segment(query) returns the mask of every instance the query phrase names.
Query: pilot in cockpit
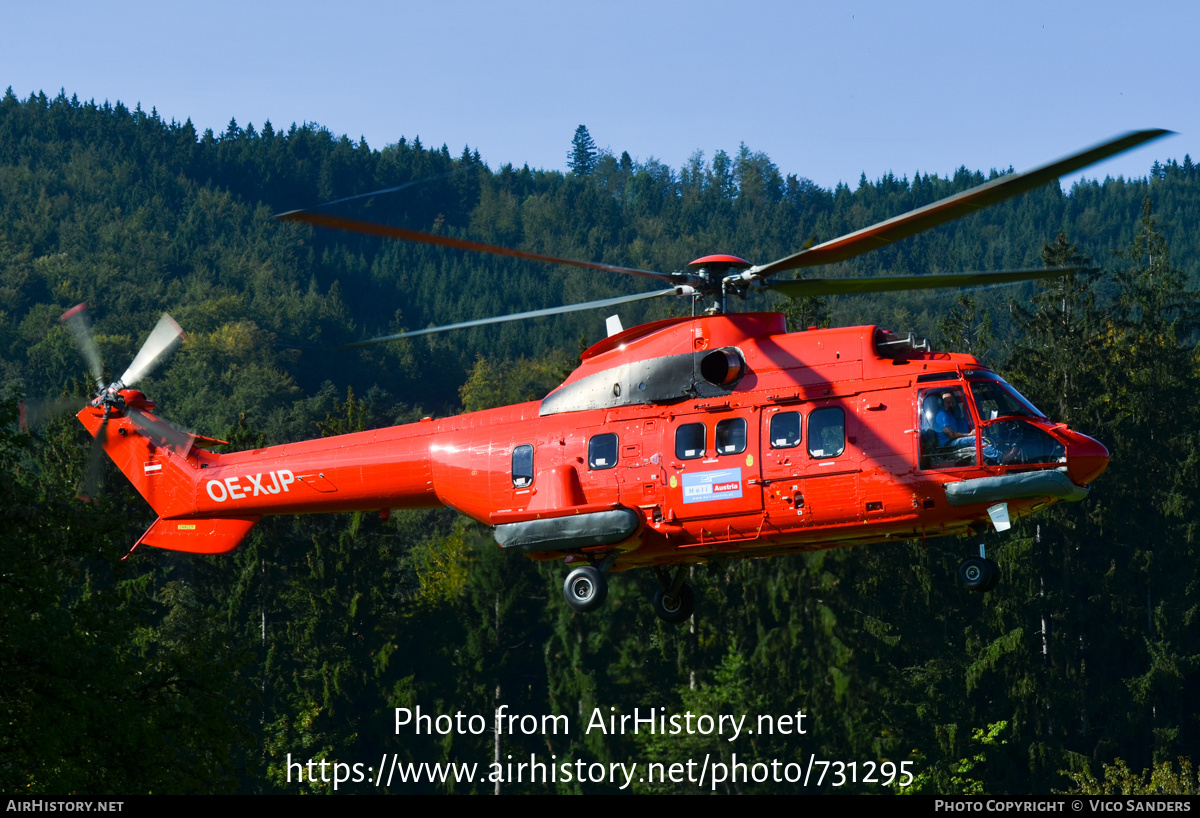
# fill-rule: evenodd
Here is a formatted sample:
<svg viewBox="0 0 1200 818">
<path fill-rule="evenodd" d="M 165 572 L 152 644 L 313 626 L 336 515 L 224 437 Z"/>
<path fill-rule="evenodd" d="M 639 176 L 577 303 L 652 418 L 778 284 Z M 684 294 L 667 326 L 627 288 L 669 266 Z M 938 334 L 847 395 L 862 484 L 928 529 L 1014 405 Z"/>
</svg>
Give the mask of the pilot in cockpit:
<svg viewBox="0 0 1200 818">
<path fill-rule="evenodd" d="M 975 430 L 970 416 L 965 406 L 960 406 L 955 391 L 948 390 L 941 393 L 941 408 L 937 413 L 934 424 L 939 447 L 954 450 L 974 448 L 976 441 Z M 1008 462 L 1009 458 L 1003 455 L 986 437 L 983 442 L 984 463 L 993 464 Z"/>
<path fill-rule="evenodd" d="M 961 448 L 974 447 L 975 441 L 973 425 L 967 413 L 959 407 L 954 391 L 947 390 L 941 394 L 941 408 L 936 415 L 934 426 L 938 439 L 938 445 L 943 448 Z"/>
</svg>

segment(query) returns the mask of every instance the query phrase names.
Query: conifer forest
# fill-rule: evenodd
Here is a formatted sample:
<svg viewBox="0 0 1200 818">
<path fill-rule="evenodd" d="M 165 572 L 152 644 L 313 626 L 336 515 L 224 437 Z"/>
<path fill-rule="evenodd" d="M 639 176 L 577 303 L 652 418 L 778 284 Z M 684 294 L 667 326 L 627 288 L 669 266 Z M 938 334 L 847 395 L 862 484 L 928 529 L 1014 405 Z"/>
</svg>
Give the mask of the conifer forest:
<svg viewBox="0 0 1200 818">
<path fill-rule="evenodd" d="M 333 776 L 299 779 L 295 763 L 480 765 L 472 780 L 341 780 L 336 792 L 1096 793 L 1158 781 L 1177 792 L 1198 792 L 1200 663 L 1200 301 L 1200 171 L 1189 158 L 1160 157 L 1143 177 L 1051 185 L 818 273 L 830 277 L 1076 265 L 1075 275 L 1015 286 L 794 300 L 758 294 L 743 308 L 786 312 L 790 327 L 873 324 L 930 337 L 936 349 L 976 354 L 1048 415 L 1105 443 L 1112 459 L 1085 501 L 1054 505 L 990 541 L 1002 578 L 991 594 L 964 592 L 954 572 L 977 544 L 954 537 L 727 562 L 690 569 L 697 614 L 681 627 L 660 622 L 647 601 L 656 584 L 648 570 L 614 575 L 606 605 L 585 616 L 564 605 L 562 561 L 535 562 L 497 548 L 489 529 L 447 509 L 265 518 L 235 553 L 208 557 L 142 547 L 123 559 L 156 515 L 107 460 L 93 501 L 78 500 L 92 454 L 91 439 L 74 416 L 35 408 L 85 403 L 95 388 L 61 313 L 86 301 L 104 362 L 117 376 L 165 311 L 187 331 L 187 341 L 139 387 L 172 424 L 248 449 L 540 399 L 577 365 L 581 350 L 605 337 L 605 312 L 590 311 L 435 334 L 349 351 L 333 347 L 378 335 L 639 292 L 640 279 L 310 228 L 272 215 L 385 188 L 403 189 L 338 205 L 346 216 L 557 256 L 669 272 L 712 252 L 766 262 L 963 190 L 1012 169 L 965 169 L 941 176 L 913 169 L 826 190 L 748 147 L 695 154 L 682 168 L 597 150 L 586 128 L 562 136 L 568 172 L 483 164 L 477 151 L 424 144 L 413 136 L 380 148 L 311 126 L 235 123 L 218 134 L 122 105 L 8 91 L 0 102 L 0 737 L 0 792 L 33 794 L 334 792 Z M 813 758 L 857 764 L 853 780 L 695 782 L 683 777 L 598 783 L 584 776 L 491 781 L 487 768 L 533 758 L 549 764 L 800 762 Z M 632 713 L 770 715 L 781 728 L 802 711 L 804 730 L 679 734 L 586 727 Z M 482 715 L 487 729 L 399 729 L 398 713 Z M 624 327 L 688 312 L 681 299 L 654 299 L 621 307 Z M 493 730 L 498 708 L 570 729 Z M 907 787 L 865 774 L 906 762 Z"/>
</svg>

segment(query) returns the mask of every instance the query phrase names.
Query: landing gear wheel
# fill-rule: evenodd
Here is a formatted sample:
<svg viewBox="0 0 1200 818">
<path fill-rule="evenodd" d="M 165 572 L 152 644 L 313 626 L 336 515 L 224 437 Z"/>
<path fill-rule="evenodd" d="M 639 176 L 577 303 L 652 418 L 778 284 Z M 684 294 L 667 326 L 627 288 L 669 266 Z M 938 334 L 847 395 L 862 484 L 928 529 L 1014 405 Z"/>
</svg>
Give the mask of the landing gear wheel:
<svg viewBox="0 0 1200 818">
<path fill-rule="evenodd" d="M 565 600 L 575 611 L 590 612 L 600 607 L 606 599 L 608 587 L 606 578 L 602 572 L 593 566 L 585 565 L 576 568 L 569 573 L 564 581 L 563 590 Z"/>
<path fill-rule="evenodd" d="M 970 557 L 962 562 L 958 569 L 958 579 L 964 589 L 979 592 L 987 592 L 994 589 L 999 579 L 999 570 L 997 564 L 989 559 L 977 557 Z"/>
<path fill-rule="evenodd" d="M 690 586 L 683 584 L 674 596 L 669 596 L 666 589 L 660 588 L 655 591 L 653 598 L 653 605 L 656 615 L 664 621 L 670 624 L 680 624 L 688 620 L 694 612 L 694 596 Z"/>
</svg>

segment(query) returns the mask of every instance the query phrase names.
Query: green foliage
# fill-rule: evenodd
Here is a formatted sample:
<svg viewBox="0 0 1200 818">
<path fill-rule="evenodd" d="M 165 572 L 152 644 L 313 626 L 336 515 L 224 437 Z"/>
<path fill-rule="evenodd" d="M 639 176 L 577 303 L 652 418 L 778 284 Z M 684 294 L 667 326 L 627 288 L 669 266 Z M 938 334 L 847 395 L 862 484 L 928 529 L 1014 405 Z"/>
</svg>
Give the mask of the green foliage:
<svg viewBox="0 0 1200 818">
<path fill-rule="evenodd" d="M 468 412 L 525 402 L 543 397 L 559 385 L 570 371 L 566 355 L 552 354 L 543 359 L 530 361 L 523 358 L 513 362 L 494 362 L 482 357 L 478 358 L 467 380 L 460 389 L 463 410 Z"/>
<path fill-rule="evenodd" d="M 794 332 L 815 328 L 828 328 L 831 324 L 831 318 L 828 305 L 828 299 L 819 297 L 806 297 L 789 298 L 784 309 L 789 330 Z"/>
<path fill-rule="evenodd" d="M 1178 772 L 1171 762 L 1163 761 L 1137 774 L 1133 773 L 1123 759 L 1117 757 L 1113 764 L 1102 764 L 1102 778 L 1098 778 L 1089 770 L 1073 773 L 1063 772 L 1075 782 L 1075 788 L 1067 790 L 1065 794 L 1110 795 L 1200 795 L 1200 776 L 1188 758 L 1178 758 Z"/>
<path fill-rule="evenodd" d="M 244 674 L 249 655 L 220 638 L 220 613 L 194 584 L 172 578 L 171 571 L 142 566 L 135 570 L 120 558 L 128 546 L 119 502 L 84 505 L 75 501 L 72 481 L 38 466 L 38 445 L 14 431 L 16 404 L 7 400 L 0 408 L 0 516 L 7 534 L 0 543 L 0 715 L 7 728 L 0 733 L 0 787 L 11 793 L 62 794 L 73 792 L 149 793 L 228 792 L 237 788 L 249 734 L 244 709 L 251 698 Z M 173 759 L 169 766 L 145 765 L 147 755 Z"/>
<path fill-rule="evenodd" d="M 955 305 L 938 324 L 938 339 L 935 343 L 935 347 L 941 349 L 949 349 L 970 354 L 986 363 L 987 354 L 994 341 L 991 313 L 978 314 L 977 302 L 967 294 L 962 294 L 957 297 Z"/>
<path fill-rule="evenodd" d="M 756 690 L 752 684 L 748 664 L 744 657 L 731 646 L 730 651 L 714 669 L 711 682 L 702 682 L 694 687 L 688 686 L 680 687 L 677 692 L 680 711 L 719 717 L 723 715 L 736 719 L 746 716 L 746 726 L 751 732 L 757 727 L 752 714 L 765 712 L 770 697 Z M 739 750 L 724 736 L 699 734 L 676 736 L 657 734 L 645 734 L 639 742 L 642 758 L 650 759 L 701 758 L 708 754 L 713 761 L 728 764 L 735 762 L 734 754 Z M 674 784 L 668 780 L 636 786 L 635 791 L 647 793 L 684 793 L 695 790 L 695 784 Z M 744 793 L 748 782 L 725 783 L 727 793 Z M 747 753 L 743 747 L 741 754 L 744 763 Z"/>
<path fill-rule="evenodd" d="M 983 780 L 974 776 L 983 774 L 989 761 L 989 753 L 994 757 L 995 751 L 1008 743 L 1008 739 L 1001 737 L 1009 726 L 1007 721 L 1000 721 L 983 728 L 976 728 L 971 731 L 970 744 L 974 750 L 973 755 L 945 763 L 941 770 L 937 764 L 926 766 L 930 760 L 923 756 L 918 756 L 916 762 L 926 768 L 915 775 L 911 786 L 904 787 L 894 784 L 892 789 L 902 794 L 983 795 L 988 791 Z"/>
</svg>

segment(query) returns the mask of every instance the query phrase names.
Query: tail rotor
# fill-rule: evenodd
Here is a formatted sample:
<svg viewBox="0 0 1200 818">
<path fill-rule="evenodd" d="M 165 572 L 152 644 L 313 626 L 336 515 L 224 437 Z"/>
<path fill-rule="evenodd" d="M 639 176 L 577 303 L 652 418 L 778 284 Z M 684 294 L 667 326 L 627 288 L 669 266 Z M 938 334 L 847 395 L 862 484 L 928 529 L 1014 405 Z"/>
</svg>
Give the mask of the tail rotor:
<svg viewBox="0 0 1200 818">
<path fill-rule="evenodd" d="M 103 412 L 96 430 L 79 497 L 86 500 L 93 500 L 98 494 L 101 480 L 108 421 L 120 414 L 130 419 L 146 437 L 185 456 L 191 449 L 196 436 L 178 430 L 143 410 L 155 408 L 138 392 L 121 394 L 155 371 L 187 336 L 174 319 L 164 313 L 122 376 L 111 383 L 105 384 L 103 363 L 88 319 L 86 303 L 81 303 L 65 312 L 59 319 L 70 330 L 96 384 L 96 393 L 88 405 Z M 22 404 L 22 428 L 42 422 L 67 411 L 77 412 L 80 408 L 79 399 L 62 399 L 50 402 Z M 125 399 L 128 394 L 133 405 L 129 405 Z"/>
</svg>

